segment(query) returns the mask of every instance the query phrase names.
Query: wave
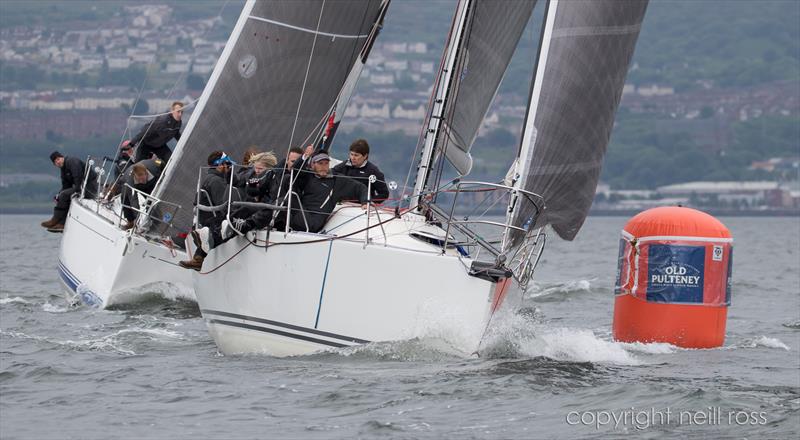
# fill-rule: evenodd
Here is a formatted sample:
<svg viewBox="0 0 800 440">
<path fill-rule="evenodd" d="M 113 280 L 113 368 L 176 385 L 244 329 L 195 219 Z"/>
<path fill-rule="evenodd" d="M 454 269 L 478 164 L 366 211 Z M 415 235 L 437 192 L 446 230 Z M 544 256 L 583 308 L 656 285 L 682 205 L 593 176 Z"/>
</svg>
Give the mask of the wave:
<svg viewBox="0 0 800 440">
<path fill-rule="evenodd" d="M 71 310 L 70 307 L 62 306 L 58 306 L 47 302 L 42 305 L 42 310 L 49 313 L 65 313 Z"/>
<path fill-rule="evenodd" d="M 0 298 L 0 305 L 11 304 L 17 303 L 20 304 L 31 304 L 31 302 L 21 297 L 16 296 L 18 297 L 10 297 Z"/>
<path fill-rule="evenodd" d="M 797 321 L 783 323 L 782 325 L 785 327 L 798 330 L 799 328 L 800 330 L 800 320 L 795 320 Z"/>
<path fill-rule="evenodd" d="M 193 299 L 189 299 L 182 297 L 178 297 L 173 299 L 165 297 L 158 293 L 151 292 L 140 296 L 134 301 L 110 306 L 107 310 L 131 313 L 138 313 L 161 316 L 179 319 L 186 319 L 197 318 L 201 316 L 198 304 Z"/>
<path fill-rule="evenodd" d="M 144 328 L 137 327 L 123 329 L 98 338 L 73 340 L 69 339 L 63 340 L 28 334 L 21 332 L 0 330 L 0 335 L 17 339 L 26 339 L 49 344 L 77 351 L 95 351 L 113 353 L 128 356 L 137 355 L 135 347 L 142 338 L 152 341 L 165 342 L 165 340 L 182 340 L 186 338 L 181 334 L 170 330 L 159 328 Z"/>
<path fill-rule="evenodd" d="M 736 344 L 731 348 L 756 348 L 760 347 L 778 349 L 782 349 L 788 351 L 791 349 L 788 346 L 778 339 L 761 335 L 760 337 L 747 339 L 740 343 Z"/>
<path fill-rule="evenodd" d="M 541 301 L 549 299 L 557 300 L 569 295 L 582 294 L 588 293 L 592 291 L 592 286 L 591 282 L 597 279 L 589 280 L 571 280 L 562 282 L 534 284 L 526 296 L 528 298 L 533 298 Z"/>
<path fill-rule="evenodd" d="M 415 338 L 398 341 L 376 342 L 351 347 L 333 348 L 307 355 L 297 356 L 299 358 L 321 360 L 331 360 L 335 358 L 346 358 L 352 360 L 367 360 L 413 362 L 433 362 L 462 359 L 471 356 L 449 341 L 438 338 Z"/>
</svg>

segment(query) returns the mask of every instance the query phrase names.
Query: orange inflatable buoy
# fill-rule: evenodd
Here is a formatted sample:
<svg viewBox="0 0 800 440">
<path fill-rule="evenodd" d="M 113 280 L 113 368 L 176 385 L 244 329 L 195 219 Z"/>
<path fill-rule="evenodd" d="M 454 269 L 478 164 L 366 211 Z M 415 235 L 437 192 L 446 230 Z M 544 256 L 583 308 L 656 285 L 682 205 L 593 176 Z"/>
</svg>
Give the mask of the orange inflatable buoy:
<svg viewBox="0 0 800 440">
<path fill-rule="evenodd" d="M 620 243 L 613 325 L 613 339 L 624 342 L 664 342 L 687 348 L 709 348 L 721 346 L 724 342 L 727 312 L 731 297 L 732 238 L 729 230 L 717 219 L 700 211 L 684 207 L 661 207 L 645 211 L 633 217 L 623 229 Z"/>
</svg>

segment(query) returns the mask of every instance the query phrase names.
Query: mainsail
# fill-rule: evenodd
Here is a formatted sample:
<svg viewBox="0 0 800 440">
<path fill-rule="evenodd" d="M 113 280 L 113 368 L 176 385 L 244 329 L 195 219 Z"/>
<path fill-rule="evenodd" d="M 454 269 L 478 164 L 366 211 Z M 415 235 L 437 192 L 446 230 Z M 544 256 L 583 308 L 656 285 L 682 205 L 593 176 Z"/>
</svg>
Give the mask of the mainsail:
<svg viewBox="0 0 800 440">
<path fill-rule="evenodd" d="M 179 231 L 187 231 L 192 221 L 192 204 L 195 196 L 198 168 L 206 165 L 207 156 L 214 150 L 223 150 L 231 157 L 240 158 L 251 145 L 282 152 L 291 146 L 300 146 L 315 141 L 357 61 L 365 58 L 364 49 L 373 28 L 378 26 L 389 0 L 258 0 L 248 0 L 241 15 L 178 144 L 158 187 L 153 193 L 157 198 L 183 206 L 173 220 L 173 226 Z"/>
<path fill-rule="evenodd" d="M 520 195 L 509 206 L 509 223 L 528 230 L 550 224 L 559 236 L 571 241 L 582 225 L 592 204 L 625 79 L 647 5 L 647 0 L 609 0 L 575 1 L 549 0 L 524 132 L 517 160 L 517 168 L 514 178 L 514 186 L 543 196 L 544 208 L 540 214 L 530 198 Z M 505 244 L 506 250 L 520 243 L 524 234 L 518 231 L 511 233 Z"/>
<path fill-rule="evenodd" d="M 508 1 L 471 1 L 466 22 L 466 29 L 459 48 L 460 53 L 447 99 L 448 107 L 443 129 L 447 140 L 440 148 L 444 151 L 447 158 L 461 175 L 466 175 L 471 171 L 472 159 L 469 153 L 479 128 L 498 89 L 515 49 L 532 13 L 537 0 L 510 0 Z"/>
</svg>

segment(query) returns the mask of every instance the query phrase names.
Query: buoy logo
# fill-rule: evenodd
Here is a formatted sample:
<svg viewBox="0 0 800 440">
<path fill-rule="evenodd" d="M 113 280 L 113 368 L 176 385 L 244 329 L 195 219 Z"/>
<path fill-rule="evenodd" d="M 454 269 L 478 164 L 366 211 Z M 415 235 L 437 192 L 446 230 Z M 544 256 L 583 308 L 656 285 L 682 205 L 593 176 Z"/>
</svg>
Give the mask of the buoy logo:
<svg viewBox="0 0 800 440">
<path fill-rule="evenodd" d="M 713 251 L 712 256 L 713 261 L 722 261 L 723 259 L 723 246 L 718 245 L 714 245 L 713 247 Z"/>
<path fill-rule="evenodd" d="M 705 251 L 705 246 L 682 246 L 666 245 L 650 245 L 648 252 L 648 275 L 647 300 L 652 301 L 674 303 L 703 303 L 703 286 Z"/>
<path fill-rule="evenodd" d="M 695 286 L 698 285 L 701 275 L 691 275 L 694 273 L 699 273 L 699 271 L 695 268 L 687 266 L 680 266 L 674 265 L 663 268 L 663 273 L 659 274 L 651 274 L 651 284 L 664 284 L 687 285 Z"/>
</svg>

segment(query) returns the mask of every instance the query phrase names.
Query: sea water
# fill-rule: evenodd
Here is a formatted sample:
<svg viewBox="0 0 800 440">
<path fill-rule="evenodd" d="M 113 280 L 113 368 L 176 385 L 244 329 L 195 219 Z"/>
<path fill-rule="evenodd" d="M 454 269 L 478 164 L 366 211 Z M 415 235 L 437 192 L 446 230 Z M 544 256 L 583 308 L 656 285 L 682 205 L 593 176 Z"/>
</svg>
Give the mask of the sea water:
<svg viewBox="0 0 800 440">
<path fill-rule="evenodd" d="M 796 218 L 722 218 L 734 235 L 733 293 L 724 348 L 691 351 L 666 344 L 617 343 L 610 338 L 619 232 L 626 218 L 590 217 L 574 243 L 551 237 L 532 286 L 521 301 L 519 313 L 503 317 L 487 336 L 487 344 L 480 357 L 461 349 L 457 332 L 432 329 L 428 337 L 341 349 L 284 359 L 261 356 L 221 356 L 217 350 L 194 303 L 149 295 L 140 303 L 109 311 L 67 305 L 57 278 L 59 235 L 44 232 L 35 216 L 0 216 L 0 439 L 215 438 L 489 438 L 599 438 L 675 436 L 689 438 L 795 438 L 800 428 L 800 221 Z M 410 275 L 398 268 L 386 281 L 405 282 Z"/>
</svg>

